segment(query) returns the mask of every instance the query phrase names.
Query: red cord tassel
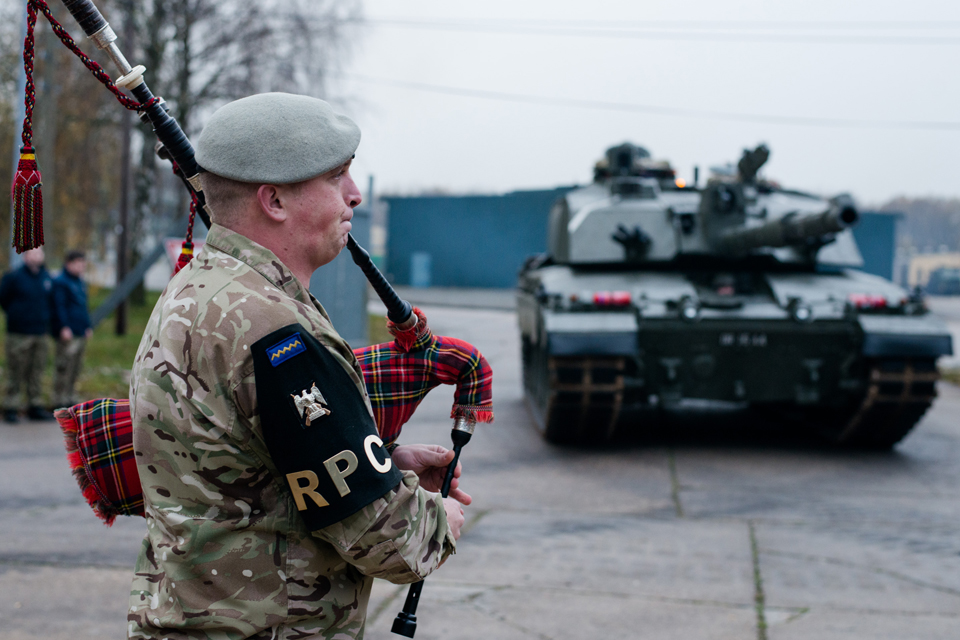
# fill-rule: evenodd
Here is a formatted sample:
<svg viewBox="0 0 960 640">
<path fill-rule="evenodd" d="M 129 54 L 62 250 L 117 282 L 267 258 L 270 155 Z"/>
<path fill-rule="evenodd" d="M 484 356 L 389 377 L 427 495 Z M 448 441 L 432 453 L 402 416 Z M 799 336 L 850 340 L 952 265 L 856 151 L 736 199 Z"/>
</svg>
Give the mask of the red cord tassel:
<svg viewBox="0 0 960 640">
<path fill-rule="evenodd" d="M 187 240 L 182 243 L 182 250 L 174 270 L 174 275 L 187 265 L 193 257 L 193 244 Z"/>
<path fill-rule="evenodd" d="M 412 311 L 418 318 L 417 323 L 412 327 L 402 332 L 397 325 L 388 319 L 387 324 L 387 329 L 395 339 L 394 343 L 397 349 L 401 353 L 406 353 L 418 348 L 425 348 L 432 337 L 432 333 L 427 324 L 427 320 L 425 314 L 418 308 L 414 307 Z"/>
<path fill-rule="evenodd" d="M 494 415 L 492 410 L 492 406 L 474 407 L 467 407 L 459 405 L 454 405 L 451 411 L 450 417 L 454 419 L 463 417 L 478 423 L 492 423 L 494 420 Z"/>
<path fill-rule="evenodd" d="M 41 177 L 33 148 L 25 146 L 21 148 L 20 158 L 12 189 L 15 216 L 14 243 L 17 253 L 42 246 L 44 242 L 43 227 L 43 204 L 41 186 Z"/>
</svg>

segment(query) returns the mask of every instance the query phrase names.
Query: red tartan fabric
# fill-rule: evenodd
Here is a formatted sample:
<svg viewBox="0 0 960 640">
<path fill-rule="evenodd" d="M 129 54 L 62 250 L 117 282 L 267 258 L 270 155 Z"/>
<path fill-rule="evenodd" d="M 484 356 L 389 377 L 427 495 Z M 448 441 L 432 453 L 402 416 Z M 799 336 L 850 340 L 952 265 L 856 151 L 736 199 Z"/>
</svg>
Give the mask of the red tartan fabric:
<svg viewBox="0 0 960 640">
<path fill-rule="evenodd" d="M 388 445 L 396 440 L 403 426 L 411 417 L 419 404 L 429 391 L 441 384 L 456 384 L 451 417 L 467 416 L 479 422 L 492 422 L 492 371 L 487 361 L 474 346 L 459 339 L 433 335 L 427 328 L 406 351 L 402 351 L 397 341 L 353 350 L 362 369 L 381 439 Z"/>
<path fill-rule="evenodd" d="M 128 400 L 97 399 L 56 411 L 56 415 L 67 440 L 68 457 L 85 497 L 100 517 L 110 524 L 117 515 L 143 515 L 143 498 L 132 443 L 132 426 Z"/>
<path fill-rule="evenodd" d="M 456 384 L 451 417 L 468 417 L 479 422 L 492 422 L 492 371 L 487 361 L 475 347 L 462 340 L 432 334 L 421 311 L 414 309 L 421 321 L 407 332 L 393 331 L 396 341 L 354 350 L 361 366 L 381 438 L 387 444 L 393 443 L 426 394 L 440 384 Z M 68 457 L 82 491 L 96 513 L 109 525 L 117 515 L 144 515 L 143 499 L 132 443 L 132 426 L 128 400 L 96 399 L 57 411 L 56 416 L 66 437 Z"/>
</svg>

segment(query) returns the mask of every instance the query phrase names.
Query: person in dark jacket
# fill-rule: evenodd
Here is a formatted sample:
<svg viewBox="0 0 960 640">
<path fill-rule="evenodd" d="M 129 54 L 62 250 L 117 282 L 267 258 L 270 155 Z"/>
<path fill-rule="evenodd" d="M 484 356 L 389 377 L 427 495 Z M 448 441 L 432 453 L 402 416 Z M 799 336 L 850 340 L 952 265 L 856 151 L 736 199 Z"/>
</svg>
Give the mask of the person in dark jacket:
<svg viewBox="0 0 960 640">
<path fill-rule="evenodd" d="M 83 356 L 87 340 L 93 334 L 87 303 L 87 287 L 82 278 L 86 269 L 85 254 L 81 251 L 73 250 L 66 254 L 63 272 L 53 280 L 52 330 L 56 341 L 55 368 L 53 391 L 53 407 L 66 407 L 78 403 L 75 393 L 76 381 L 82 367 Z"/>
<path fill-rule="evenodd" d="M 7 388 L 4 404 L 4 417 L 7 422 L 14 423 L 18 421 L 21 407 L 21 392 L 25 386 L 27 397 L 27 414 L 31 420 L 52 420 L 53 416 L 43 408 L 41 389 L 41 377 L 47 361 L 52 289 L 52 280 L 44 265 L 45 256 L 42 247 L 23 252 L 23 265 L 17 269 L 4 275 L 0 283 L 0 304 L 7 316 L 6 356 L 7 364 Z"/>
</svg>

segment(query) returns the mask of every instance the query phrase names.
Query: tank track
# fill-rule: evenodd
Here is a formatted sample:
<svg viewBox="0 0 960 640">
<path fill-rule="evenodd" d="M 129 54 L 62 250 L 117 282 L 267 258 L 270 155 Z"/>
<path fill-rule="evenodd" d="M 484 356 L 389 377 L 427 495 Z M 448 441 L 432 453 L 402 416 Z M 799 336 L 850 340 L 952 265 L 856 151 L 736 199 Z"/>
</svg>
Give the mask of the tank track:
<svg viewBox="0 0 960 640">
<path fill-rule="evenodd" d="M 936 397 L 936 382 L 941 378 L 933 360 L 885 360 L 874 362 L 869 370 L 866 392 L 861 403 L 839 429 L 829 430 L 825 435 L 835 443 L 852 447 L 874 449 L 888 449 L 904 438 L 929 408 Z"/>
<path fill-rule="evenodd" d="M 527 382 L 531 407 L 540 430 L 547 440 L 554 443 L 603 442 L 613 437 L 622 408 L 625 388 L 624 377 L 627 359 L 623 357 L 545 357 L 538 352 L 540 362 L 532 362 L 533 369 Z M 530 389 L 537 383 L 529 378 L 538 378 L 545 383 L 540 389 Z"/>
<path fill-rule="evenodd" d="M 538 351 L 524 367 L 529 402 L 540 431 L 548 441 L 556 443 L 605 442 L 614 437 L 624 404 L 627 359 L 622 357 L 548 357 Z M 936 384 L 940 376 L 933 360 L 925 359 L 875 361 L 869 364 L 866 390 L 861 401 L 835 408 L 820 407 L 805 412 L 807 424 L 819 426 L 821 434 L 832 442 L 846 447 L 868 449 L 888 449 L 904 438 L 923 416 L 936 397 Z"/>
</svg>

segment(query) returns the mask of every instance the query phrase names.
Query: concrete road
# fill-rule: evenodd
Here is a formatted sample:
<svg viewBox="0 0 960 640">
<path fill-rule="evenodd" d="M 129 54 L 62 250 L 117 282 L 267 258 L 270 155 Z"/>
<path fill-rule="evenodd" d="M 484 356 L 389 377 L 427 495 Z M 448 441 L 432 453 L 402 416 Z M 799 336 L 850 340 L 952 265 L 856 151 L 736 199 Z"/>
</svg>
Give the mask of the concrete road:
<svg viewBox="0 0 960 640">
<path fill-rule="evenodd" d="M 741 428 L 735 421 L 706 421 L 645 443 L 625 443 L 602 450 L 576 451 L 546 445 L 533 428 L 521 400 L 516 324 L 512 312 L 425 307 L 436 333 L 459 336 L 477 344 L 495 367 L 496 424 L 482 425 L 464 453 L 465 487 L 476 498 L 457 554 L 426 583 L 419 611 L 419 640 L 639 638 L 713 639 L 956 638 L 960 635 L 960 390 L 948 385 L 921 425 L 891 454 L 845 453 L 819 448 L 802 439 L 778 437 L 762 427 Z M 132 563 L 143 531 L 143 521 L 128 519 L 107 530 L 89 513 L 67 472 L 58 435 L 50 423 L 0 429 L 0 640 L 122 637 Z M 449 442 L 451 391 L 442 387 L 429 396 L 404 432 L 402 442 Z M 384 640 L 407 589 L 377 581 L 371 601 L 367 639 Z"/>
</svg>

